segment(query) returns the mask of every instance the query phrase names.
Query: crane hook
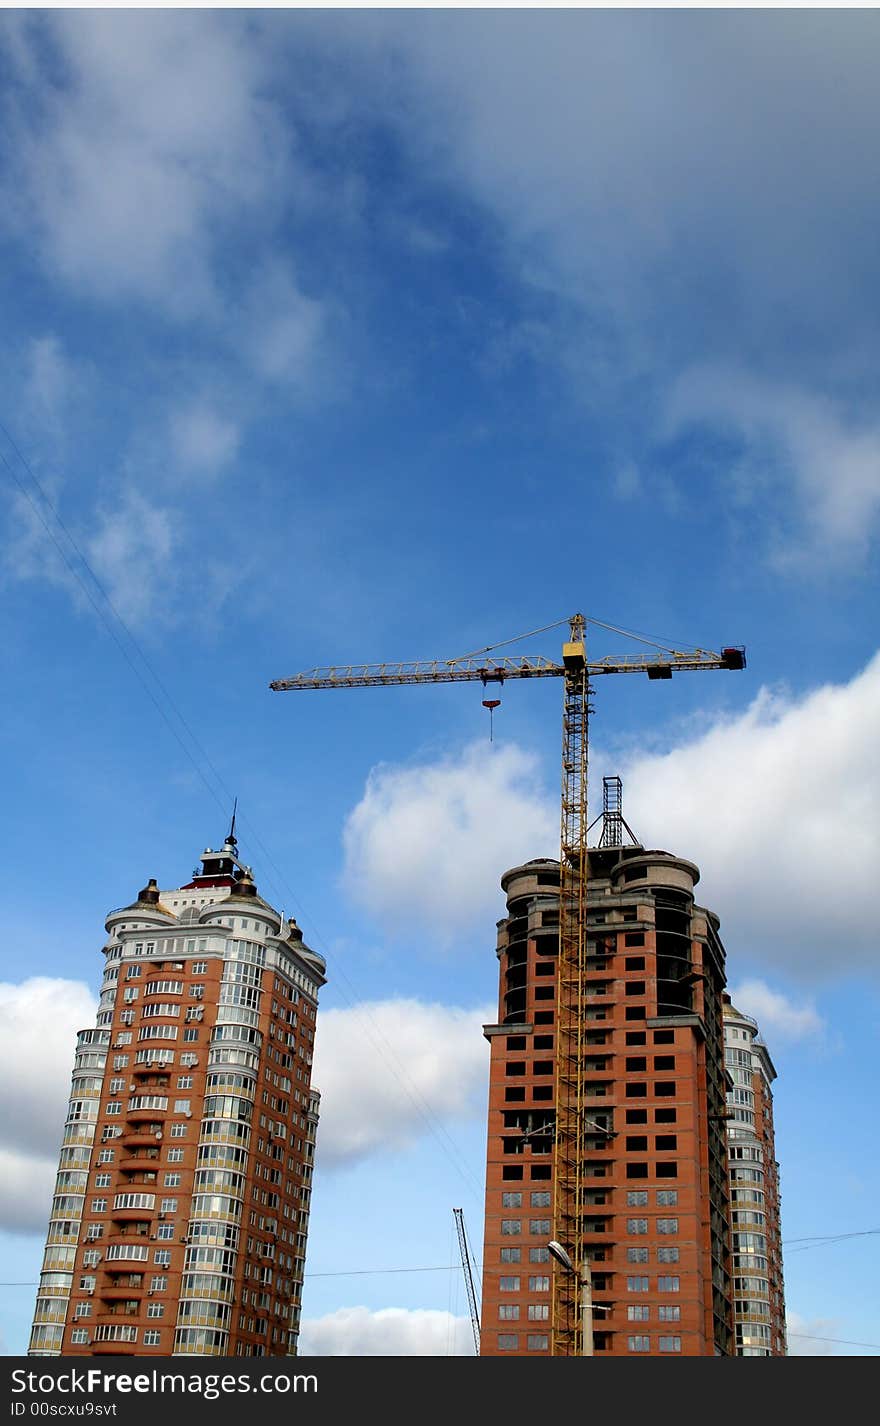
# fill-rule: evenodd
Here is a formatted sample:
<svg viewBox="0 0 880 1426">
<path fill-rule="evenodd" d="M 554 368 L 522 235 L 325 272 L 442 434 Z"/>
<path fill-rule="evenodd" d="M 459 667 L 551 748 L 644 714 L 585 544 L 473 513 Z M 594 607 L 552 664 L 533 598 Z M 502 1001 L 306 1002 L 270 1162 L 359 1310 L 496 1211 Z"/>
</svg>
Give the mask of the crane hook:
<svg viewBox="0 0 880 1426">
<path fill-rule="evenodd" d="M 501 699 L 494 699 L 492 700 L 483 700 L 482 706 L 488 709 L 490 713 L 490 744 L 493 740 L 493 725 L 494 711 L 501 703 Z"/>
</svg>

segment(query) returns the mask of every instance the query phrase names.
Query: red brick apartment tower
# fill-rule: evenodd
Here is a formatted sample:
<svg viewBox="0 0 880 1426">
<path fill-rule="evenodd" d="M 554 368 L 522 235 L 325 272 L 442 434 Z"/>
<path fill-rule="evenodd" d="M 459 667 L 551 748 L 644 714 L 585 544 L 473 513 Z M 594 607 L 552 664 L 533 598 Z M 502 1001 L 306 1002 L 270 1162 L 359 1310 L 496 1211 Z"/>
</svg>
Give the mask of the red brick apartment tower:
<svg viewBox="0 0 880 1426">
<path fill-rule="evenodd" d="M 28 1355 L 292 1355 L 296 1353 L 318 1105 L 310 1080 L 318 992 L 325 979 L 323 959 L 304 945 L 301 932 L 261 898 L 231 835 L 220 851 L 205 850 L 201 868 L 188 885 L 161 893 L 153 880 L 131 905 L 109 913 L 97 1027 L 80 1032 Z"/>
<path fill-rule="evenodd" d="M 723 998 L 725 1057 L 730 1084 L 728 1095 L 728 1145 L 736 1353 L 743 1356 L 786 1356 L 785 1306 L 781 1238 L 779 1167 L 776 1157 L 771 1084 L 777 1075 L 756 1021 L 734 1008 L 727 994 Z"/>
<path fill-rule="evenodd" d="M 722 1002 L 725 956 L 716 915 L 694 904 L 698 867 L 671 854 L 634 845 L 593 848 L 588 863 L 588 957 L 584 1073 L 587 1122 L 581 1244 L 564 1244 L 576 1264 L 584 1252 L 592 1264 L 595 1355 L 733 1355 L 734 1347 L 729 1243 Z M 559 921 L 559 864 L 538 859 L 508 871 L 501 877 L 509 914 L 497 925 L 500 972 L 499 1024 L 484 1027 L 491 1046 L 481 1348 L 483 1356 L 550 1354 L 551 1266 L 548 1250 L 553 1214 L 554 1028 Z"/>
</svg>

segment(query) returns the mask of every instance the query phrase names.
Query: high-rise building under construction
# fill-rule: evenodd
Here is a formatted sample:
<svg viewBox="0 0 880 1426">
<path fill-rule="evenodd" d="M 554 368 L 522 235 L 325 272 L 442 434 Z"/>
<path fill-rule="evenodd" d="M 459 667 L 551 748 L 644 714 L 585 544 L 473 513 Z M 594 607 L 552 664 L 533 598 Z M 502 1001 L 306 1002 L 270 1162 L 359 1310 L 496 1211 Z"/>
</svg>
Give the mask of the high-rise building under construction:
<svg viewBox="0 0 880 1426">
<path fill-rule="evenodd" d="M 133 902 L 106 917 L 105 964 L 96 1026 L 80 1031 L 30 1344 L 29 1355 L 288 1355 L 296 1352 L 318 1105 L 310 1080 L 318 993 L 325 980 L 325 962 L 305 945 L 300 929 L 261 898 L 231 834 L 219 851 L 207 849 L 191 882 L 164 892 L 152 880 Z"/>
<path fill-rule="evenodd" d="M 582 1110 L 585 1122 L 580 1242 L 563 1244 L 573 1264 L 588 1262 L 592 1289 L 592 1347 L 597 1355 L 734 1355 L 735 1349 L 730 1243 L 723 1016 L 725 957 L 717 917 L 694 901 L 699 872 L 694 863 L 666 852 L 612 843 L 588 853 L 586 974 L 583 1006 Z M 555 860 L 535 860 L 507 871 L 502 878 L 509 913 L 498 925 L 499 1022 L 484 1029 L 491 1046 L 481 1354 L 548 1354 L 551 1346 L 551 1236 L 554 1184 L 556 971 L 559 930 L 560 870 Z"/>
</svg>

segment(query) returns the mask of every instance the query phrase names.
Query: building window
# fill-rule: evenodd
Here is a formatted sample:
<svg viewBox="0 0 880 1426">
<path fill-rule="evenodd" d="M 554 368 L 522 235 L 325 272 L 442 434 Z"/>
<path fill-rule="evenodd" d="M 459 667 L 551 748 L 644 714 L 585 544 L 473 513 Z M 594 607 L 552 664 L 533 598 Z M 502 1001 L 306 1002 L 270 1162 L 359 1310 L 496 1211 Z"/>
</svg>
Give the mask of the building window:
<svg viewBox="0 0 880 1426">
<path fill-rule="evenodd" d="M 94 1213 L 102 1213 L 106 1211 L 107 1205 L 107 1198 L 93 1198 L 91 1205 L 91 1211 Z"/>
<path fill-rule="evenodd" d="M 149 1286 L 149 1290 L 155 1292 L 163 1292 L 167 1291 L 168 1284 L 168 1280 L 167 1276 L 161 1275 L 151 1277 Z"/>
<path fill-rule="evenodd" d="M 670 1321 L 679 1322 L 681 1314 L 681 1308 L 677 1305 L 673 1306 L 664 1304 L 659 1306 L 658 1313 L 660 1321 Z"/>
<path fill-rule="evenodd" d="M 636 1304 L 627 1306 L 627 1319 L 630 1321 L 648 1321 L 650 1316 L 650 1309 L 648 1305 Z"/>
<path fill-rule="evenodd" d="M 182 1162 L 184 1152 L 181 1147 L 173 1147 L 168 1150 L 167 1158 L 169 1163 L 177 1163 Z"/>
<path fill-rule="evenodd" d="M 94 1184 L 95 1188 L 109 1188 L 111 1184 L 111 1177 L 110 1173 L 101 1173 L 96 1175 Z"/>
<path fill-rule="evenodd" d="M 529 1320 L 536 1321 L 544 1321 L 549 1319 L 549 1304 L 529 1304 L 527 1314 Z"/>
<path fill-rule="evenodd" d="M 193 1076 L 189 1075 L 184 1075 L 177 1078 L 177 1089 L 191 1089 L 194 1083 Z"/>
<path fill-rule="evenodd" d="M 191 1101 L 188 1099 L 176 1099 L 174 1102 L 174 1112 L 189 1114 L 191 1111 Z"/>
<path fill-rule="evenodd" d="M 632 1276 L 627 1278 L 627 1291 L 632 1292 L 649 1292 L 649 1280 L 647 1276 Z"/>
<path fill-rule="evenodd" d="M 541 1334 L 527 1335 L 527 1344 L 528 1350 L 535 1351 L 546 1351 L 548 1348 L 548 1336 Z"/>
<path fill-rule="evenodd" d="M 628 1350 L 631 1352 L 650 1352 L 650 1338 L 646 1335 L 638 1335 L 636 1336 L 629 1336 L 627 1339 Z"/>
<path fill-rule="evenodd" d="M 680 1336 L 659 1336 L 659 1352 L 681 1352 L 681 1340 Z"/>
<path fill-rule="evenodd" d="M 179 1187 L 181 1183 L 181 1174 L 178 1172 L 165 1173 L 164 1183 L 166 1187 Z"/>
<path fill-rule="evenodd" d="M 159 1331 L 154 1329 L 144 1331 L 143 1344 L 146 1346 L 158 1346 L 161 1339 L 161 1335 Z"/>
<path fill-rule="evenodd" d="M 529 1221 L 529 1231 L 531 1235 L 549 1235 L 551 1227 L 550 1219 L 535 1219 Z"/>
<path fill-rule="evenodd" d="M 519 1291 L 520 1287 L 520 1278 L 513 1276 L 502 1276 L 499 1281 L 499 1290 L 503 1292 L 506 1291 Z"/>
<path fill-rule="evenodd" d="M 74 1318 L 78 1319 L 91 1316 L 92 1306 L 91 1302 L 78 1302 L 75 1307 L 74 1314 Z"/>
<path fill-rule="evenodd" d="M 678 1218 L 658 1218 L 656 1226 L 659 1234 L 677 1234 L 679 1230 Z"/>
<path fill-rule="evenodd" d="M 100 1150 L 97 1162 L 100 1164 L 113 1162 L 116 1151 L 111 1148 L 104 1148 Z"/>
<path fill-rule="evenodd" d="M 633 1263 L 647 1263 L 649 1260 L 649 1251 L 647 1247 L 628 1247 L 626 1251 L 626 1257 L 628 1262 Z"/>
<path fill-rule="evenodd" d="M 120 1116 L 121 1112 L 122 1106 L 120 1101 L 106 1103 L 105 1112 L 108 1117 Z"/>
<path fill-rule="evenodd" d="M 647 1062 L 645 1057 L 639 1057 L 627 1056 L 625 1063 L 626 1072 L 644 1072 L 647 1067 Z"/>
<path fill-rule="evenodd" d="M 678 1292 L 680 1289 L 680 1280 L 678 1276 L 660 1276 L 658 1279 L 658 1291 L 665 1292 Z"/>
<path fill-rule="evenodd" d="M 177 1210 L 178 1199 L 174 1198 L 162 1198 L 160 1202 L 160 1211 L 164 1213 L 170 1213 L 175 1214 Z"/>
<path fill-rule="evenodd" d="M 648 1202 L 648 1195 L 647 1191 L 631 1191 L 627 1193 L 626 1200 L 627 1206 L 647 1206 Z"/>
<path fill-rule="evenodd" d="M 501 1351 L 514 1351 L 518 1350 L 518 1343 L 519 1339 L 517 1334 L 498 1334 L 498 1349 Z"/>
<path fill-rule="evenodd" d="M 500 1304 L 498 1310 L 499 1320 L 504 1320 L 513 1321 L 519 1319 L 520 1309 L 518 1304 Z"/>
<path fill-rule="evenodd" d="M 522 1192 L 504 1192 L 502 1195 L 502 1207 L 507 1208 L 519 1208 L 522 1204 Z"/>
<path fill-rule="evenodd" d="M 154 1261 L 157 1266 L 162 1266 L 166 1267 L 170 1266 L 171 1260 L 171 1250 L 167 1249 L 156 1249 L 154 1255 Z"/>
<path fill-rule="evenodd" d="M 679 1261 L 680 1251 L 678 1246 L 662 1246 L 657 1248 L 657 1261 L 663 1263 L 676 1263 Z"/>
<path fill-rule="evenodd" d="M 184 1123 L 172 1123 L 169 1132 L 171 1138 L 182 1138 L 187 1136 L 188 1132 L 188 1125 Z"/>
<path fill-rule="evenodd" d="M 678 1194 L 677 1190 L 658 1190 L 656 1197 L 657 1205 L 661 1207 L 668 1207 L 677 1206 L 678 1200 Z"/>
<path fill-rule="evenodd" d="M 549 1261 L 549 1249 L 546 1247 L 533 1247 L 529 1249 L 529 1261 L 532 1263 L 543 1263 Z"/>
<path fill-rule="evenodd" d="M 549 1276 L 533 1276 L 529 1278 L 529 1292 L 538 1292 L 549 1291 L 550 1283 Z"/>
<path fill-rule="evenodd" d="M 500 1251 L 500 1261 L 503 1263 L 510 1263 L 519 1262 L 521 1258 L 521 1252 L 520 1248 L 506 1247 L 502 1247 Z"/>
<path fill-rule="evenodd" d="M 183 1033 L 183 1041 L 189 1043 L 197 1042 L 199 1037 L 198 1029 L 194 1027 L 185 1027 Z"/>
<path fill-rule="evenodd" d="M 164 1304 L 160 1302 L 148 1303 L 146 1314 L 147 1318 L 161 1318 L 164 1314 Z"/>
<path fill-rule="evenodd" d="M 522 1224 L 520 1220 L 515 1220 L 505 1219 L 501 1221 L 501 1229 L 502 1235 L 512 1236 L 521 1234 L 522 1230 Z"/>
<path fill-rule="evenodd" d="M 535 1208 L 550 1207 L 551 1199 L 551 1195 L 549 1191 L 532 1191 L 530 1198 L 531 1207 Z"/>
<path fill-rule="evenodd" d="M 173 1240 L 174 1236 L 174 1223 L 159 1223 L 157 1227 L 156 1237 L 161 1240 Z"/>
<path fill-rule="evenodd" d="M 86 1345 L 89 1341 L 89 1337 L 88 1330 L 83 1328 L 76 1328 L 71 1333 L 71 1343 L 75 1345 Z"/>
<path fill-rule="evenodd" d="M 627 1219 L 626 1232 L 631 1235 L 642 1234 L 647 1234 L 648 1230 L 648 1219 L 640 1218 Z"/>
</svg>

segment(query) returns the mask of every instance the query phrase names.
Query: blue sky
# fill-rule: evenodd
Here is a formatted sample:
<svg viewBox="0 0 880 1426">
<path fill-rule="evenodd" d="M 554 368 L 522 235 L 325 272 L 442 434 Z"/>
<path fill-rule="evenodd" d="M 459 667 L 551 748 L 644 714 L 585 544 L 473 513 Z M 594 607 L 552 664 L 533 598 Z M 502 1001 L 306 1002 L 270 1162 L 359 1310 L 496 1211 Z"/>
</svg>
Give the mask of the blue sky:
<svg viewBox="0 0 880 1426">
<path fill-rule="evenodd" d="M 874 1043 L 878 1018 L 875 915 L 880 674 L 876 628 L 880 471 L 876 44 L 880 21 L 872 11 L 40 11 L 0 16 L 2 631 L 6 830 L 2 1043 L 22 1101 L 1 1136 L 3 1257 L 8 1281 L 35 1282 L 76 1028 L 90 1021 L 105 914 L 155 875 L 165 887 L 185 881 L 202 847 L 220 840 L 236 794 L 242 847 L 266 896 L 296 916 L 329 965 L 316 1079 L 325 1096 L 310 1239 L 304 1344 L 324 1353 L 468 1350 L 451 1207 L 461 1205 L 479 1250 L 487 1056 L 478 1026 L 495 1013 L 500 872 L 556 846 L 560 690 L 554 681 L 506 687 L 491 746 L 480 686 L 273 695 L 267 683 L 320 663 L 456 656 L 582 611 L 677 644 L 747 644 L 745 674 L 603 681 L 596 692 L 591 772 L 624 775 L 626 816 L 640 837 L 698 862 L 703 902 L 719 912 L 737 1003 L 759 1017 L 774 1060 L 792 1350 L 805 1354 L 869 1353 L 880 1340 L 870 1236 L 806 1247 L 795 1239 L 872 1231 Z M 2 1349 L 24 1350 L 33 1291 L 1 1288 Z M 54 1025 L 52 1063 L 34 1061 L 32 1029 Z M 623 652 L 620 638 L 596 629 L 594 652 Z M 555 656 L 556 631 L 521 646 Z"/>
</svg>

